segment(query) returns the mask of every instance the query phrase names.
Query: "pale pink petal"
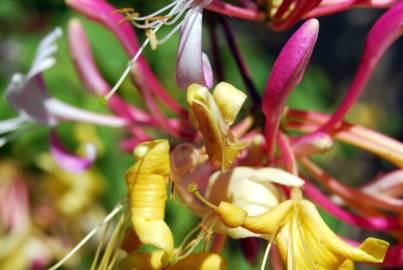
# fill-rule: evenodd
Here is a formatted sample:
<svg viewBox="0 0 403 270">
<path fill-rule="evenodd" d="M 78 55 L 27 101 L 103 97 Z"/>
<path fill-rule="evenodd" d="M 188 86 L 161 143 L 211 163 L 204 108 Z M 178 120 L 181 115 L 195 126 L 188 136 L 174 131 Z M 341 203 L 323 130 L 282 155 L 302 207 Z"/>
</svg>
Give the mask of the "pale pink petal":
<svg viewBox="0 0 403 270">
<path fill-rule="evenodd" d="M 73 106 L 56 99 L 51 98 L 46 101 L 45 105 L 44 105 L 49 115 L 51 115 L 57 119 L 61 121 L 68 121 L 83 122 L 112 127 L 119 128 L 129 125 L 126 119 L 114 116 L 87 111 Z"/>
<path fill-rule="evenodd" d="M 27 74 L 28 75 L 17 74 L 13 75 L 12 79 L 5 92 L 5 97 L 7 102 L 14 110 L 27 117 L 35 121 L 46 125 L 53 126 L 57 123 L 55 118 L 48 114 L 44 105 L 44 104 L 49 98 L 41 73 L 54 65 L 55 61 L 53 55 L 57 50 L 56 40 L 63 34 L 60 28 L 56 28 L 43 39 L 38 46 L 35 58 L 31 67 Z"/>
<path fill-rule="evenodd" d="M 74 173 L 78 173 L 84 171 L 90 167 L 94 162 L 96 158 L 96 152 L 95 145 L 91 144 L 86 144 L 86 157 L 81 157 L 76 155 L 72 153 L 63 146 L 60 141 L 55 131 L 51 129 L 50 136 L 50 152 L 57 163 L 62 168 L 66 171 Z"/>
<path fill-rule="evenodd" d="M 310 19 L 301 26 L 292 36 L 283 48 L 274 64 L 269 78 L 267 83 L 263 99 L 262 109 L 266 119 L 265 135 L 267 142 L 267 148 L 269 155 L 273 155 L 274 152 L 277 133 L 279 126 L 281 113 L 282 113 L 288 96 L 295 87 L 301 80 L 317 39 L 319 28 L 319 22 L 315 19 Z"/>
<path fill-rule="evenodd" d="M 206 55 L 203 55 L 202 48 L 202 18 L 203 6 L 195 6 L 187 13 L 184 25 L 183 26 L 181 32 L 177 57 L 176 77 L 178 85 L 183 89 L 187 89 L 188 86 L 194 82 L 209 88 L 213 85 L 211 66 Z"/>
</svg>

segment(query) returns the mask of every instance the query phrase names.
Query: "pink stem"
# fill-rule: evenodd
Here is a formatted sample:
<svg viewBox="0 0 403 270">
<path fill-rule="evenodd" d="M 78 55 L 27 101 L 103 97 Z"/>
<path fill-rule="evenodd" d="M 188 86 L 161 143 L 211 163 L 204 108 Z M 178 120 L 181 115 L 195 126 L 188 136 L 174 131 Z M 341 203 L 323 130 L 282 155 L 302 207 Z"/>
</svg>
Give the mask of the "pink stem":
<svg viewBox="0 0 403 270">
<path fill-rule="evenodd" d="M 209 5 L 204 8 L 208 10 L 221 14 L 232 17 L 234 17 L 247 20 L 263 20 L 264 16 L 264 15 L 257 10 L 256 10 L 252 8 L 244 8 L 233 5 L 219 0 L 213 0 Z"/>
<path fill-rule="evenodd" d="M 382 56 L 389 47 L 403 32 L 403 1 L 385 13 L 375 24 L 368 35 L 360 65 L 352 84 L 341 104 L 336 111 L 331 117 L 328 122 L 319 128 L 318 131 L 325 132 L 331 132 L 342 120 L 349 109 L 356 101 L 361 94 L 369 79 Z"/>
<path fill-rule="evenodd" d="M 379 1 L 379 3 L 370 0 L 366 1 L 352 0 L 340 1 L 340 3 L 335 4 L 333 0 L 327 1 L 326 0 L 321 2 L 319 6 L 313 9 L 304 16 L 304 18 L 310 18 L 323 16 L 345 11 L 345 10 L 357 7 L 374 8 L 386 8 L 390 7 L 398 2 L 398 0 Z"/>
<path fill-rule="evenodd" d="M 339 181 L 333 178 L 328 175 L 318 166 L 313 162 L 306 158 L 299 160 L 310 175 L 311 175 L 318 181 L 331 191 L 344 199 L 348 200 L 353 201 L 359 204 L 365 203 L 366 206 L 370 206 L 400 213 L 403 212 L 403 202 L 402 200 L 379 195 L 374 195 L 350 188 Z"/>
<path fill-rule="evenodd" d="M 381 231 L 386 231 L 390 230 L 401 229 L 400 221 L 398 216 L 388 217 L 363 217 L 352 214 L 344 210 L 337 206 L 332 202 L 316 188 L 313 184 L 306 180 L 304 187 L 304 191 L 309 198 L 314 202 L 319 205 L 326 210 L 332 215 L 346 223 L 355 226 L 370 230 Z"/>
</svg>

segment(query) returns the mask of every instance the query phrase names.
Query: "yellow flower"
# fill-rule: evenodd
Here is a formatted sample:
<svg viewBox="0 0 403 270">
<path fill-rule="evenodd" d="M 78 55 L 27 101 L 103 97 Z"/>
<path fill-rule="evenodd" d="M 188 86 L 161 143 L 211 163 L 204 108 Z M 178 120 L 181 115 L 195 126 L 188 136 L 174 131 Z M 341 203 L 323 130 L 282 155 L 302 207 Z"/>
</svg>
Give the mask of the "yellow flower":
<svg viewBox="0 0 403 270">
<path fill-rule="evenodd" d="M 224 171 L 229 169 L 241 150 L 246 146 L 246 142 L 236 142 L 236 141 L 230 130 L 230 126 L 235 120 L 243 103 L 246 99 L 246 95 L 231 85 L 223 82 L 216 86 L 212 95 L 207 88 L 197 84 L 193 84 L 189 86 L 187 94 L 187 100 L 190 107 L 190 116 L 192 124 L 201 132 L 204 139 L 206 150 L 213 168 L 219 168 Z"/>
<path fill-rule="evenodd" d="M 95 169 L 91 169 L 78 173 L 71 173 L 64 170 L 56 164 L 50 155 L 43 153 L 38 156 L 37 163 L 41 168 L 47 172 L 44 183 L 46 192 L 50 196 L 58 210 L 63 214 L 69 216 L 78 216 L 94 205 L 98 197 L 103 193 L 105 180 Z"/>
<path fill-rule="evenodd" d="M 167 140 L 155 140 L 139 144 L 134 151 L 134 156 L 137 162 L 128 170 L 126 177 L 127 182 L 131 216 L 133 228 L 141 242 L 144 244 L 149 244 L 163 250 L 170 256 L 173 251 L 173 237 L 170 229 L 164 221 L 165 210 L 165 206 L 167 198 L 167 179 L 170 172 L 169 145 Z"/>
<path fill-rule="evenodd" d="M 383 240 L 372 238 L 366 239 L 359 248 L 353 247 L 342 240 L 332 231 L 323 220 L 315 207 L 310 201 L 303 199 L 299 188 L 292 191 L 291 199 L 283 202 L 262 215 L 250 217 L 246 217 L 243 227 L 253 232 L 260 234 L 269 234 L 274 235 L 283 263 L 287 265 L 287 269 L 310 269 L 314 270 L 345 269 L 351 269 L 352 265 L 352 261 L 376 263 L 382 262 L 386 253 L 389 244 Z"/>
</svg>

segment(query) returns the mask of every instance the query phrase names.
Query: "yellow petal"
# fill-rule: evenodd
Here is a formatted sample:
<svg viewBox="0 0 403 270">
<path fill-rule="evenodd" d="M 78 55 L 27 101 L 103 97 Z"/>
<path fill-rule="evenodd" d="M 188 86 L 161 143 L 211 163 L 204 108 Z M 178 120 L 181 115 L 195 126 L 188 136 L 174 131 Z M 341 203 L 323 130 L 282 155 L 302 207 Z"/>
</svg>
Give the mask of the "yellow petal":
<svg viewBox="0 0 403 270">
<path fill-rule="evenodd" d="M 366 262 L 381 262 L 386 252 L 388 244 L 384 241 L 370 238 L 366 240 L 360 248 L 356 248 L 349 245 L 338 237 L 335 233 L 333 233 L 320 216 L 315 206 L 310 202 L 306 200 L 297 200 L 294 204 L 290 217 L 285 225 L 281 227 L 280 231 L 277 235 L 276 240 L 283 262 L 287 262 L 288 266 L 293 265 L 298 269 L 351 269 L 353 261 Z M 351 262 L 346 262 L 346 260 L 351 260 Z"/>
<path fill-rule="evenodd" d="M 246 211 L 232 204 L 222 201 L 219 205 L 217 209 L 217 213 L 223 223 L 227 226 L 231 228 L 234 228 L 242 225 L 245 221 L 247 215 Z"/>
<path fill-rule="evenodd" d="M 187 99 L 190 109 L 190 113 L 191 121 L 195 127 L 202 133 L 207 153 L 211 163 L 214 168 L 220 168 L 224 171 L 230 168 L 234 160 L 239 154 L 240 150 L 246 146 L 246 142 L 236 142 L 230 131 L 229 126 L 235 119 L 236 115 L 239 111 L 241 103 L 239 97 L 232 101 L 226 98 L 227 92 L 236 91 L 225 84 L 219 86 L 216 93 L 218 100 L 211 95 L 207 88 L 197 84 L 193 84 L 188 87 Z M 233 95 L 242 96 L 237 89 L 238 93 Z M 231 107 L 228 103 L 232 103 Z"/>
<path fill-rule="evenodd" d="M 161 262 L 162 257 L 164 253 L 164 252 L 160 250 L 149 253 L 133 253 L 123 258 L 119 264 L 119 269 L 124 270 L 134 270 L 132 269 L 139 270 L 157 270 L 162 269 L 163 266 Z"/>
<path fill-rule="evenodd" d="M 292 174 L 280 169 L 274 168 L 260 168 L 262 169 L 255 170 L 255 179 L 258 181 L 265 182 L 269 181 L 271 182 L 289 186 L 296 187 L 300 187 L 304 185 L 304 180 Z"/>
<path fill-rule="evenodd" d="M 168 226 L 164 221 L 165 207 L 167 196 L 167 177 L 170 171 L 169 148 L 168 140 L 155 140 L 138 145 L 134 151 L 134 155 L 137 162 L 129 170 L 126 176 L 126 181 L 128 186 L 132 225 L 138 237 L 143 244 L 149 244 L 164 250 L 170 255 L 173 250 L 173 236 Z"/>
<path fill-rule="evenodd" d="M 303 205 L 302 210 L 302 217 L 301 217 L 303 224 L 301 225 L 303 230 L 307 229 L 312 230 L 312 233 L 317 234 L 326 246 L 327 249 L 331 250 L 334 254 L 340 258 L 347 259 L 360 262 L 370 262 L 374 263 L 378 262 L 382 262 L 388 248 L 389 244 L 385 241 L 379 239 L 371 238 L 366 239 L 360 247 L 358 248 L 351 246 L 337 236 L 327 225 L 323 220 L 314 205 L 310 201 L 304 200 L 300 203 Z"/>
<path fill-rule="evenodd" d="M 294 202 L 290 200 L 281 203 L 272 209 L 263 214 L 256 216 L 248 216 L 245 221 L 243 227 L 255 233 L 262 234 L 272 234 L 286 222 L 293 206 Z"/>
<path fill-rule="evenodd" d="M 218 107 L 223 116 L 225 121 L 231 124 L 234 122 L 242 106 L 247 97 L 245 94 L 230 84 L 224 82 L 220 82 L 215 88 L 213 92 L 213 96 Z"/>
</svg>

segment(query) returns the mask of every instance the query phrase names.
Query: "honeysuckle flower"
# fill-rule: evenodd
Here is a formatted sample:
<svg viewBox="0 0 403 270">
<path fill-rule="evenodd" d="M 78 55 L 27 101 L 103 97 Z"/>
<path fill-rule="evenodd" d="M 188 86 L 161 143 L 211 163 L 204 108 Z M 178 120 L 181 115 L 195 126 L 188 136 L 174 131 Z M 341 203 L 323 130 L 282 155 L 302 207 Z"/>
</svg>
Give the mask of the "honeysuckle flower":
<svg viewBox="0 0 403 270">
<path fill-rule="evenodd" d="M 131 217 L 133 228 L 140 241 L 144 244 L 149 244 L 164 251 L 168 257 L 172 256 L 174 245 L 172 233 L 167 225 L 164 221 L 165 207 L 167 196 L 166 192 L 167 178 L 170 172 L 169 149 L 169 145 L 167 140 L 156 140 L 137 145 L 134 151 L 134 156 L 137 162 L 128 170 L 126 177 L 130 202 Z M 149 190 L 149 186 L 154 187 Z"/>
<path fill-rule="evenodd" d="M 78 121 L 99 124 L 114 127 L 122 127 L 127 124 L 125 120 L 121 118 L 89 112 L 76 108 L 48 95 L 42 73 L 54 65 L 55 61 L 53 55 L 57 50 L 56 40 L 63 34 L 60 28 L 56 28 L 41 41 L 37 49 L 36 56 L 30 69 L 25 76 L 18 73 L 13 76 L 10 83 L 6 89 L 5 96 L 7 102 L 19 115 L 15 118 L 8 120 L 0 121 L 0 134 L 8 134 L 0 138 L 0 145 L 15 137 L 20 136 L 28 131 L 23 129 L 25 125 L 44 125 L 53 129 L 62 121 Z M 95 158 L 95 153 L 93 147 L 89 144 L 87 148 L 86 157 L 81 158 L 75 156 L 64 149 L 58 140 L 55 131 L 51 131 L 50 139 L 51 145 L 51 151 L 54 155 L 55 160 L 59 162 L 65 169 L 75 171 L 80 171 L 91 165 Z"/>
<path fill-rule="evenodd" d="M 209 159 L 214 168 L 219 168 L 224 171 L 229 169 L 242 148 L 246 146 L 246 142 L 236 142 L 230 130 L 230 126 L 235 120 L 240 110 L 242 105 L 246 98 L 246 95 L 228 83 L 220 83 L 215 88 L 212 95 L 207 88 L 197 84 L 193 84 L 189 86 L 187 94 L 187 99 L 190 109 L 190 115 L 192 123 L 202 134 Z"/>
<path fill-rule="evenodd" d="M 281 51 L 279 56 L 274 64 L 269 78 L 266 87 L 263 99 L 262 110 L 266 117 L 265 136 L 266 136 L 267 150 L 271 159 L 273 159 L 278 130 L 280 123 L 280 118 L 283 111 L 288 96 L 295 87 L 301 80 L 317 39 L 319 28 L 319 22 L 315 19 L 310 19 L 299 28 L 288 41 Z"/>
<path fill-rule="evenodd" d="M 128 255 L 126 268 L 177 269 L 192 257 L 187 257 L 198 243 L 204 239 L 206 251 L 211 233 L 217 232 L 236 238 L 258 236 L 278 245 L 283 259 L 290 269 L 334 269 L 351 266 L 353 261 L 382 262 L 387 244 L 379 240 L 369 239 L 359 248 L 353 248 L 338 238 L 326 226 L 312 203 L 293 193 L 289 200 L 287 193 L 273 183 L 278 183 L 301 187 L 304 182 L 296 176 L 300 167 L 304 167 L 306 157 L 329 150 L 335 140 L 343 140 L 401 165 L 401 144 L 385 137 L 373 136 L 367 131 L 347 124 L 348 130 L 315 133 L 300 137 L 288 132 L 311 133 L 328 119 L 317 114 L 291 117 L 295 110 L 283 110 L 287 97 L 301 79 L 318 36 L 318 22 L 314 19 L 308 20 L 292 37 L 281 52 L 268 81 L 262 108 L 266 117 L 266 132 L 263 138 L 259 118 L 255 123 L 247 117 L 231 129 L 246 96 L 228 84 L 219 84 L 211 95 L 208 90 L 211 76 L 206 76 L 206 71 L 211 71 L 203 63 L 201 40 L 201 15 L 203 9 L 232 12 L 236 9 L 223 1 L 173 1 L 156 13 L 142 17 L 133 10 L 124 9 L 112 14 L 114 8 L 103 0 L 67 0 L 68 4 L 84 15 L 104 25 L 116 35 L 132 60 L 129 64 L 123 76 L 130 74 L 143 99 L 146 110 L 138 110 L 117 97 L 111 97 L 109 106 L 115 113 L 137 127 L 128 129 L 134 135 L 124 142 L 128 151 L 134 150 L 136 162 L 126 176 L 130 202 L 120 202 L 112 211 L 66 258 L 68 258 L 103 226 L 110 225 L 115 216 L 119 216 L 101 259 L 93 263 L 95 268 L 113 268 L 116 259 Z M 189 113 L 166 93 L 140 54 L 149 42 L 154 49 L 181 28 L 179 47 L 177 80 L 182 87 L 188 88 Z M 368 209 L 356 207 L 350 195 L 364 193 L 349 193 L 344 198 L 349 209 L 342 209 L 328 200 L 308 179 L 305 184 L 306 194 L 314 202 L 344 222 L 361 228 L 386 232 L 399 238 L 399 218 L 380 211 L 391 208 L 372 209 L 380 216 L 373 217 L 363 214 Z M 70 50 L 83 84 L 95 95 L 105 95 L 110 88 L 97 69 L 82 27 L 76 19 L 70 23 Z M 168 184 L 182 202 L 201 218 L 201 225 L 197 225 L 178 248 L 174 248 L 173 233 L 164 219 Z M 272 27 L 278 30 L 289 27 L 319 5 L 319 1 L 269 1 Z M 172 135 L 178 145 L 169 157 L 169 147 L 166 139 L 139 143 L 155 136 L 155 132 L 143 132 L 149 128 Z M 137 27 L 146 28 L 146 42 L 140 47 L 133 31 L 125 21 L 131 20 Z M 214 237 L 210 251 L 220 252 L 226 237 Z M 244 80 L 253 83 L 238 55 L 234 54 Z M 145 254 L 137 250 L 142 244 L 150 244 L 160 250 Z M 176 24 L 164 39 L 157 36 L 160 27 Z M 254 1 L 242 1 L 245 10 L 259 12 Z M 127 236 L 124 242 L 133 240 L 134 245 L 121 251 L 123 234 Z M 176 115 L 169 119 L 162 111 L 164 105 Z M 202 136 L 197 137 L 187 124 L 189 119 Z M 191 185 L 190 190 L 198 195 L 194 196 L 186 188 L 193 182 L 197 182 L 197 189 Z M 328 189 L 338 195 L 341 190 L 351 191 L 351 189 L 335 189 Z M 260 104 L 260 97 L 257 91 L 253 103 Z M 375 201 L 385 203 L 384 198 L 377 197 Z M 243 141 L 253 141 L 247 148 Z M 374 143 L 375 138 L 382 138 L 381 142 Z M 188 241 L 196 231 L 198 236 Z M 77 38 L 84 46 L 74 43 Z M 127 13 L 125 18 L 118 12 Z M 113 89 L 119 87 L 120 79 Z M 325 254 L 317 259 L 316 254 Z M 193 67 L 189 58 L 196 63 Z M 351 214 L 350 209 L 359 212 Z M 314 268 L 315 260 L 319 266 Z M 162 101 L 161 107 L 156 100 Z M 204 138 L 204 145 L 199 142 Z"/>
<path fill-rule="evenodd" d="M 389 244 L 381 239 L 369 238 L 364 241 L 359 248 L 351 246 L 336 236 L 328 227 L 319 214 L 315 206 L 309 201 L 302 198 L 301 191 L 297 188 L 292 190 L 290 199 L 279 204 L 270 210 L 258 216 L 246 216 L 241 226 L 253 232 L 261 234 L 269 234 L 274 236 L 271 241 L 275 241 L 279 249 L 282 260 L 288 269 L 343 269 L 348 266 L 351 269 L 353 261 L 376 263 L 382 262 L 388 248 Z"/>
<path fill-rule="evenodd" d="M 28 185 L 27 180 L 29 177 L 17 162 L 4 159 L 0 159 L 0 173 L 1 177 L 0 182 L 0 243 L 1 247 L 0 256 L 0 269 L 13 269 L 18 270 L 44 268 L 52 259 L 65 251 L 65 245 L 54 236 L 44 234 L 35 222 L 33 217 L 34 213 L 33 201 L 28 192 Z"/>
<path fill-rule="evenodd" d="M 197 83 L 211 89 L 213 82 L 213 73 L 207 55 L 202 52 L 202 18 L 203 6 L 208 5 L 213 0 L 204 0 L 202 1 L 192 1 L 196 2 L 186 16 L 181 32 L 177 57 L 177 65 L 176 76 L 178 85 L 183 89 L 187 89 L 190 84 Z"/>
<path fill-rule="evenodd" d="M 77 173 L 73 173 L 64 170 L 53 161 L 50 155 L 44 153 L 39 156 L 37 162 L 39 167 L 48 173 L 44 177 L 44 189 L 47 195 L 49 194 L 50 199 L 57 210 L 64 215 L 78 218 L 91 207 L 93 207 L 96 200 L 103 191 L 104 183 L 103 177 L 96 171 L 92 169 Z"/>
<path fill-rule="evenodd" d="M 210 202 L 217 205 L 222 201 L 230 202 L 246 211 L 250 215 L 259 215 L 271 209 L 286 199 L 285 195 L 282 190 L 275 186 L 274 183 L 290 186 L 302 186 L 305 182 L 282 170 L 274 168 L 259 168 L 238 167 L 226 172 L 216 172 L 210 177 L 206 191 L 205 196 Z M 215 228 L 220 233 L 224 233 L 233 238 L 257 237 L 258 235 L 242 228 L 229 228 L 219 221 Z M 261 236 L 266 238 L 271 236 Z"/>
</svg>

